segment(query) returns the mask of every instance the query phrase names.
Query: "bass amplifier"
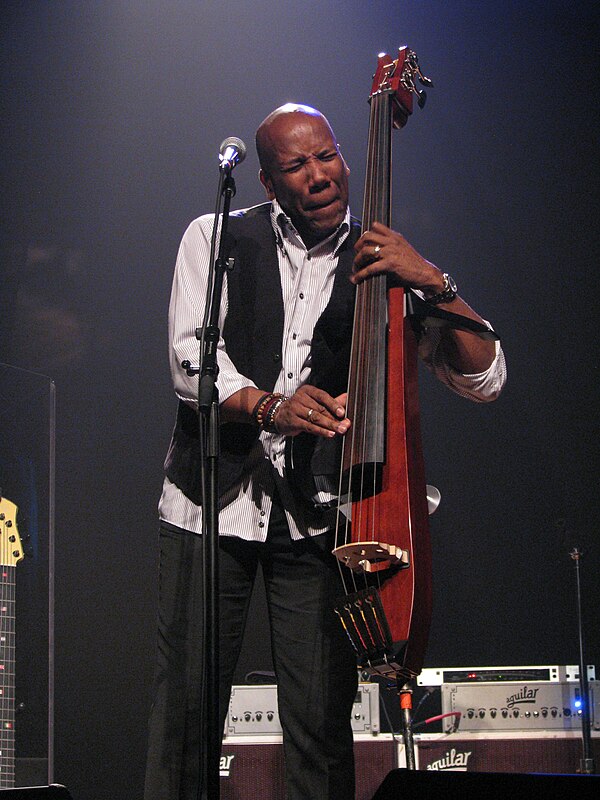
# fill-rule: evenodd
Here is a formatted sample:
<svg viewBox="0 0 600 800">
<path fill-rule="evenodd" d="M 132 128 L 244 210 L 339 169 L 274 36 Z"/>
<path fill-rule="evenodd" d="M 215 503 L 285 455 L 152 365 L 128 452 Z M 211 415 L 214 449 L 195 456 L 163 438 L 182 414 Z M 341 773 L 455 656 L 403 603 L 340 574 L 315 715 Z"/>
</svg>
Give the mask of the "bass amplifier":
<svg viewBox="0 0 600 800">
<path fill-rule="evenodd" d="M 262 737 L 241 736 L 224 739 L 220 763 L 220 800 L 285 800 L 286 794 L 283 747 L 281 737 Z M 405 761 L 399 758 L 399 747 L 391 734 L 375 736 L 361 734 L 355 737 L 354 745 L 356 785 L 355 800 L 372 800 L 377 789 L 388 773 L 399 766 L 405 766 Z"/>
<path fill-rule="evenodd" d="M 277 685 L 248 685 L 246 686 L 232 686 L 231 695 L 225 729 L 225 738 L 251 736 L 281 736 L 282 730 L 277 708 Z M 379 699 L 379 685 L 375 683 L 360 683 L 352 710 L 351 723 L 354 734 L 370 734 L 375 735 L 380 732 Z"/>
<path fill-rule="evenodd" d="M 441 690 L 442 704 L 442 714 L 452 714 L 444 722 L 448 732 L 456 730 L 456 719 L 460 713 L 460 731 L 529 731 L 552 730 L 562 731 L 581 730 L 584 699 L 581 695 L 579 684 L 574 682 L 526 682 L 507 682 L 483 684 L 442 684 Z M 589 681 L 590 720 L 593 730 L 600 730 L 600 692 L 597 681 Z"/>
</svg>

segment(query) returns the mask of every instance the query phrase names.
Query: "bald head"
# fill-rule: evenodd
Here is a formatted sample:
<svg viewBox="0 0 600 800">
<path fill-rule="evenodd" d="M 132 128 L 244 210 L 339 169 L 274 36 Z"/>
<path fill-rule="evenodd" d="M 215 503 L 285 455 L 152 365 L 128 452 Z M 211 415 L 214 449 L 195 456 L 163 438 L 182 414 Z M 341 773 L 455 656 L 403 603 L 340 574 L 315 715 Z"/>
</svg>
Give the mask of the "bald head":
<svg viewBox="0 0 600 800">
<path fill-rule="evenodd" d="M 261 168 L 265 174 L 269 176 L 274 150 L 280 133 L 294 127 L 294 121 L 300 123 L 303 117 L 316 118 L 323 122 L 329 130 L 332 139 L 335 143 L 335 137 L 331 126 L 323 114 L 314 108 L 303 104 L 287 103 L 277 108 L 268 115 L 258 127 L 255 139 L 257 152 Z"/>
</svg>

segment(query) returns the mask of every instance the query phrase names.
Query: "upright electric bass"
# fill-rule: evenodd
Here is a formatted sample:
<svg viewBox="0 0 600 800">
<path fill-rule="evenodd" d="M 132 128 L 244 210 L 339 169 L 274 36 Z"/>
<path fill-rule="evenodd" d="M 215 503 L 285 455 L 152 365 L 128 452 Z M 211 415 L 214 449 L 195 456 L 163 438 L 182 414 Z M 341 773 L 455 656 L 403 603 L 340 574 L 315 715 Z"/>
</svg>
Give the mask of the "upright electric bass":
<svg viewBox="0 0 600 800">
<path fill-rule="evenodd" d="M 358 655 L 361 667 L 405 681 L 420 673 L 427 641 L 431 610 L 431 565 L 427 494 L 420 436 L 417 376 L 417 333 L 413 317 L 407 313 L 405 289 L 388 285 L 388 276 L 380 275 L 365 280 L 357 288 L 349 373 L 347 414 L 353 425 L 344 440 L 337 515 L 335 555 L 351 570 L 341 570 L 346 592 L 336 609 Z M 413 95 L 423 107 L 426 95 L 415 83 L 432 84 L 421 72 L 415 52 L 403 46 L 396 59 L 380 54 L 370 96 L 370 120 L 362 231 L 367 231 L 375 221 L 391 225 L 391 149 L 393 128 L 403 128 L 412 112 Z"/>
</svg>

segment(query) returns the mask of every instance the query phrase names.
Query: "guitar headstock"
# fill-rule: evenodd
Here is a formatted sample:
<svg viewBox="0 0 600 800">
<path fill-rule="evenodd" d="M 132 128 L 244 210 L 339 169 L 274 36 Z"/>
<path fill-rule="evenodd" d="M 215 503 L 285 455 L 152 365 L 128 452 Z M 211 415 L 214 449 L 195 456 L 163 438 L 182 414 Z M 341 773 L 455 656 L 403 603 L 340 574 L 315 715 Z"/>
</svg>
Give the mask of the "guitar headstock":
<svg viewBox="0 0 600 800">
<path fill-rule="evenodd" d="M 22 544 L 16 523 L 16 519 L 18 508 L 14 503 L 4 497 L 0 497 L 0 565 L 5 566 L 15 566 L 24 556 Z"/>
<path fill-rule="evenodd" d="M 420 68 L 416 53 L 404 46 L 399 48 L 396 60 L 384 53 L 379 54 L 377 66 L 373 79 L 370 98 L 381 93 L 387 93 L 392 94 L 393 120 L 394 127 L 399 128 L 405 125 L 413 108 L 413 95 L 417 96 L 417 102 L 420 108 L 424 107 L 426 99 L 426 91 L 417 88 L 417 79 L 423 86 L 433 86 L 432 81 L 423 74 Z"/>
</svg>

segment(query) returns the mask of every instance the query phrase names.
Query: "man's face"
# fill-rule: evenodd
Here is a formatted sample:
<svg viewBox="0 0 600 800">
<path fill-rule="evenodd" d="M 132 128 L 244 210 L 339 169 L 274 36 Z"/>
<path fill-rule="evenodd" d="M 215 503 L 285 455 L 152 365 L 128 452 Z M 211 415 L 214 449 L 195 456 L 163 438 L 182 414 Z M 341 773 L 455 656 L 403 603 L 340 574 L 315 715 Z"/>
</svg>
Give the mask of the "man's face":
<svg viewBox="0 0 600 800">
<path fill-rule="evenodd" d="M 343 222 L 348 202 L 348 168 L 338 149 L 330 127 L 322 116 L 297 112 L 279 115 L 269 126 L 267 133 L 269 164 L 260 174 L 260 178 L 267 191 L 268 199 L 276 198 L 290 218 L 307 246 L 311 247 L 331 234 Z"/>
</svg>

